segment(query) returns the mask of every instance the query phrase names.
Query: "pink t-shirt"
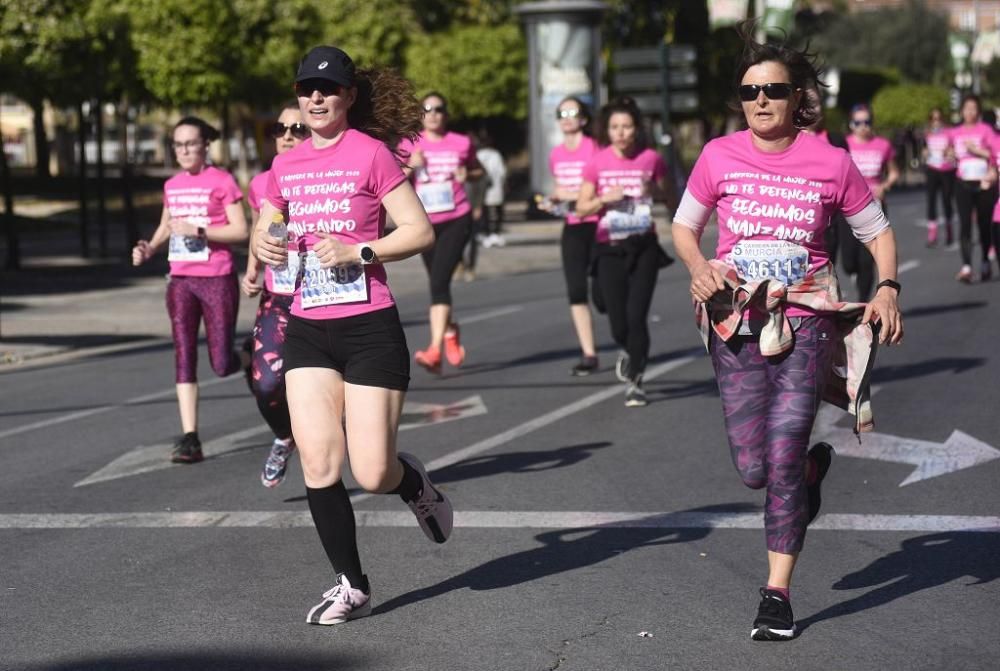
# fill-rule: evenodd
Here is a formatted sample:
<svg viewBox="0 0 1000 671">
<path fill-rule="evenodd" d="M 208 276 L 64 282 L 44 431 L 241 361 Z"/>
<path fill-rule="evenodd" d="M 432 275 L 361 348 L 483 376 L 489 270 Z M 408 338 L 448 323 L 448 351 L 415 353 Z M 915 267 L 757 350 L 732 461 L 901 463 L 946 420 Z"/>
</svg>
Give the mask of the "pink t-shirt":
<svg viewBox="0 0 1000 671">
<path fill-rule="evenodd" d="M 275 158 L 263 198 L 287 215 L 290 250 L 297 250 L 304 268 L 300 281 L 296 283 L 291 313 L 298 317 L 317 320 L 343 318 L 387 308 L 394 304 L 383 265 L 349 266 L 327 272 L 313 265 L 308 254 L 321 239 L 317 232 L 329 233 L 347 244 L 373 241 L 384 235 L 385 211 L 381 204 L 383 198 L 406 179 L 398 161 L 385 144 L 357 130 L 348 129 L 336 144 L 320 149 L 314 148 L 311 138 Z M 310 302 L 322 295 L 348 300 L 334 304 L 314 305 Z M 366 296 L 357 298 L 359 290 Z"/>
<path fill-rule="evenodd" d="M 888 164 L 896 155 L 890 142 L 883 137 L 875 136 L 866 142 L 858 139 L 853 134 L 846 137 L 846 141 L 850 150 L 851 157 L 860 172 L 870 187 L 878 186 L 881 182 L 883 173 L 886 169 Z"/>
<path fill-rule="evenodd" d="M 925 138 L 925 142 L 927 149 L 927 157 L 926 164 L 928 168 L 938 171 L 954 171 L 957 165 L 953 159 L 947 156 L 947 151 L 951 144 L 951 135 L 948 129 L 942 127 L 935 130 L 928 129 Z"/>
<path fill-rule="evenodd" d="M 549 159 L 549 166 L 557 187 L 566 191 L 578 192 L 583 179 L 583 169 L 587 162 L 598 149 L 596 142 L 588 136 L 582 136 L 577 148 L 571 151 L 563 143 L 552 149 Z M 581 219 L 574 214 L 569 214 L 566 218 L 567 225 L 597 222 L 599 218 L 596 214 Z"/>
<path fill-rule="evenodd" d="M 743 241 L 785 242 L 797 245 L 808 253 L 808 264 L 804 271 L 807 276 L 830 262 L 823 235 L 834 213 L 840 211 L 846 216 L 857 214 L 872 201 L 871 191 L 847 152 L 818 137 L 801 132 L 789 147 L 780 152 L 764 152 L 753 146 L 750 131 L 741 131 L 710 141 L 703 149 L 688 180 L 687 191 L 706 208 L 716 209 L 720 229 L 715 259 L 736 265 L 732 252 Z M 809 311 L 790 306 L 786 312 L 792 316 L 809 315 Z M 741 244 L 741 253 L 754 253 L 752 247 L 744 252 Z M 767 245 L 758 245 L 767 253 Z"/>
<path fill-rule="evenodd" d="M 992 140 L 992 149 L 995 162 L 999 172 L 1000 170 L 1000 134 L 994 133 Z M 1000 199 L 998 199 L 995 204 L 992 219 L 994 223 L 1000 223 Z M 995 241 L 995 243 L 1000 243 L 1000 241 Z"/>
<path fill-rule="evenodd" d="M 583 168 L 583 181 L 595 184 L 596 196 L 600 196 L 611 187 L 620 186 L 624 192 L 629 209 L 634 211 L 636 204 L 651 208 L 652 184 L 667 174 L 667 167 L 661 156 L 652 149 L 645 149 L 635 156 L 630 158 L 619 157 L 611 145 L 596 152 Z M 612 241 L 613 233 L 609 233 L 609 213 L 614 207 L 604 207 L 598 214 L 599 223 L 595 239 L 599 243 L 608 243 Z M 655 234 L 655 225 L 649 229 Z"/>
<path fill-rule="evenodd" d="M 400 152 L 412 153 L 415 149 L 421 151 L 426 165 L 413 172 L 414 186 L 418 196 L 427 210 L 431 224 L 439 224 L 454 220 L 470 212 L 471 208 L 463 184 L 454 179 L 454 173 L 459 166 L 471 167 L 475 160 L 475 154 L 469 137 L 449 131 L 440 141 L 430 141 L 423 132 L 415 143 L 405 140 L 400 143 Z"/>
<path fill-rule="evenodd" d="M 167 180 L 164 185 L 164 203 L 172 219 L 183 219 L 200 226 L 223 226 L 227 224 L 226 207 L 242 200 L 242 192 L 231 174 L 214 166 L 207 166 L 196 175 L 183 171 Z M 227 244 L 206 240 L 202 237 L 171 236 L 168 255 L 171 275 L 209 277 L 224 276 L 233 273 L 233 255 Z"/>
<path fill-rule="evenodd" d="M 990 160 L 973 154 L 969 150 L 969 146 L 992 151 L 994 131 L 987 123 L 979 122 L 971 126 L 960 125 L 950 129 L 951 142 L 958 162 L 957 173 L 957 178 L 968 181 L 979 181 L 987 177 Z"/>
<path fill-rule="evenodd" d="M 259 213 L 270 175 L 270 170 L 258 174 L 251 181 L 248 186 L 248 202 L 252 210 L 259 215 Z M 274 272 L 270 265 L 264 264 L 264 286 L 270 292 L 275 293 Z M 291 293 L 283 290 L 276 293 Z M 257 223 L 255 218 L 252 225 Z"/>
</svg>

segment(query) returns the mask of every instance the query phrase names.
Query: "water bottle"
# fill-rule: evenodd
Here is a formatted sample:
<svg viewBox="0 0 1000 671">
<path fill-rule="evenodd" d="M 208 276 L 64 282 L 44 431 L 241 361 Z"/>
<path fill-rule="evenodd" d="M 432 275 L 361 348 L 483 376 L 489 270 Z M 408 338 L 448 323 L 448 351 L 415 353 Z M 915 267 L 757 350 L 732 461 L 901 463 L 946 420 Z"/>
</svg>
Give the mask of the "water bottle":
<svg viewBox="0 0 1000 671">
<path fill-rule="evenodd" d="M 287 248 L 288 230 L 282 212 L 275 212 L 272 217 L 272 220 L 268 227 L 268 233 L 271 237 L 279 239 Z M 274 271 L 279 272 L 287 270 L 287 260 L 279 266 L 274 267 Z"/>
</svg>

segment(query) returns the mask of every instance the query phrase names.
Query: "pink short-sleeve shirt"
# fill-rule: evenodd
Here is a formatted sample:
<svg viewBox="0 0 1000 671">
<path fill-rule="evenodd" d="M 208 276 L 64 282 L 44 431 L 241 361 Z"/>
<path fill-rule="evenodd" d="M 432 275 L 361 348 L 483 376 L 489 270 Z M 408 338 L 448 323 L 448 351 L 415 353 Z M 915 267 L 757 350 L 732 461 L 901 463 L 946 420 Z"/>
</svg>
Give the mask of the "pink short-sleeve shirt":
<svg viewBox="0 0 1000 671">
<path fill-rule="evenodd" d="M 583 169 L 583 180 L 595 185 L 596 195 L 600 196 L 613 186 L 621 187 L 626 197 L 634 200 L 643 199 L 651 201 L 652 185 L 667 174 L 667 165 L 656 151 L 646 148 L 633 157 L 619 157 L 610 146 L 597 151 Z M 610 243 L 608 231 L 599 223 L 595 239 L 599 243 Z M 603 221 L 608 208 L 604 208 L 597 214 L 599 221 Z"/>
<path fill-rule="evenodd" d="M 554 147 L 550 153 L 549 162 L 550 171 L 558 188 L 567 191 L 578 192 L 583 179 L 583 168 L 589 160 L 598 150 L 596 142 L 588 136 L 583 136 L 575 150 L 570 150 L 563 144 Z M 570 213 L 566 218 L 567 225 L 575 225 L 581 223 L 594 223 L 598 221 L 597 214 L 582 218 Z"/>
<path fill-rule="evenodd" d="M 164 185 L 164 203 L 171 219 L 184 219 L 199 226 L 225 226 L 228 222 L 225 207 L 242 200 L 242 192 L 231 174 L 214 166 L 207 166 L 195 175 L 185 171 L 168 179 Z M 207 247 L 207 260 L 170 260 L 170 275 L 210 277 L 230 275 L 234 271 L 233 258 L 229 245 L 197 238 L 182 238 L 173 235 L 170 243 L 172 256 L 179 246 L 181 252 L 196 255 Z"/>
<path fill-rule="evenodd" d="M 448 132 L 440 140 L 434 141 L 428 139 L 425 133 L 421 134 L 415 143 L 407 140 L 400 143 L 400 151 L 409 155 L 416 149 L 422 153 L 425 163 L 423 167 L 414 171 L 413 176 L 415 190 L 427 210 L 431 224 L 440 224 L 457 219 L 469 213 L 471 209 L 463 184 L 455 180 L 454 175 L 457 168 L 461 166 L 470 167 L 475 164 L 475 154 L 469 137 L 458 133 Z"/>
<path fill-rule="evenodd" d="M 889 163 L 895 157 L 895 152 L 890 142 L 882 137 L 876 136 L 867 141 L 861 141 L 853 135 L 848 135 L 846 139 L 850 152 L 851 157 L 862 176 L 871 188 L 877 186 L 881 183 L 883 174 Z"/>
</svg>

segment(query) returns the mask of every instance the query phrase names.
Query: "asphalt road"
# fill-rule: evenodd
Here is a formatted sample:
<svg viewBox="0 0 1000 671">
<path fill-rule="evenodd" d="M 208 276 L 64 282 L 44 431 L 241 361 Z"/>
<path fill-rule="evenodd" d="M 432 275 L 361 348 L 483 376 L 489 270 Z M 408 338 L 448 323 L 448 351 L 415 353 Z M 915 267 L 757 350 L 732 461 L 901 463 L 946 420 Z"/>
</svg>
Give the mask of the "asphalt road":
<svg viewBox="0 0 1000 671">
<path fill-rule="evenodd" d="M 797 669 L 995 669 L 1000 651 L 1000 474 L 997 341 L 1000 282 L 960 286 L 952 278 L 959 265 L 957 251 L 924 249 L 918 193 L 890 199 L 904 266 L 905 345 L 880 351 L 877 365 L 876 432 L 859 447 L 845 442 L 825 485 L 823 513 L 809 533 L 791 596 L 802 634 L 789 644 L 752 643 L 748 636 L 766 569 L 760 493 L 744 488 L 729 461 L 717 388 L 693 324 L 683 268 L 663 271 L 652 311 L 653 349 L 647 409 L 627 409 L 611 370 L 615 353 L 605 324 L 598 320 L 602 373 L 580 380 L 567 375 L 577 356 L 559 271 L 536 272 L 456 285 L 456 305 L 469 355 L 467 365 L 438 379 L 415 369 L 400 447 L 422 457 L 456 506 L 456 530 L 443 547 L 428 542 L 397 498 L 356 496 L 362 558 L 376 594 L 374 616 L 335 628 L 307 626 L 304 615 L 332 583 L 329 567 L 309 520 L 297 462 L 280 488 L 266 491 L 257 479 L 270 439 L 240 376 L 216 381 L 203 363 L 202 437 L 213 456 L 196 466 L 169 466 L 165 459 L 178 428 L 172 388 L 172 350 L 161 345 L 0 373 L 0 668 L 21 670 L 342 669 L 484 670 Z M 426 296 L 412 286 L 397 289 L 411 351 L 427 339 Z M 824 414 L 822 430 L 842 436 L 845 417 Z"/>
</svg>

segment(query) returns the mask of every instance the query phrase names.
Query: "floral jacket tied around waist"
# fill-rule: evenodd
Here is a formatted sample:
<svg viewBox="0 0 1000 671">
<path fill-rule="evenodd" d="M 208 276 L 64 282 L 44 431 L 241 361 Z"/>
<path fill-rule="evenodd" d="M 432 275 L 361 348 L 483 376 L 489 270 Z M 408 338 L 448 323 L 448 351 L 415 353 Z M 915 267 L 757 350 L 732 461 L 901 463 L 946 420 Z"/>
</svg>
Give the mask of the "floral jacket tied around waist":
<svg viewBox="0 0 1000 671">
<path fill-rule="evenodd" d="M 870 377 L 877 349 L 877 323 L 861 324 L 866 304 L 841 301 L 837 276 L 831 264 L 824 266 L 800 282 L 788 285 L 773 279 L 744 281 L 734 268 L 720 261 L 712 260 L 711 265 L 723 276 L 727 289 L 718 293 L 710 302 L 696 304 L 696 322 L 707 350 L 711 328 L 725 342 L 738 334 L 745 312 L 751 308 L 766 314 L 767 318 L 759 337 L 761 353 L 765 356 L 775 356 L 791 349 L 794 343 L 794 332 L 785 311 L 787 305 L 801 306 L 817 312 L 833 314 L 837 327 L 835 335 L 836 348 L 822 399 L 847 411 L 855 417 L 854 433 L 871 432 L 874 426 L 870 397 Z"/>
</svg>

